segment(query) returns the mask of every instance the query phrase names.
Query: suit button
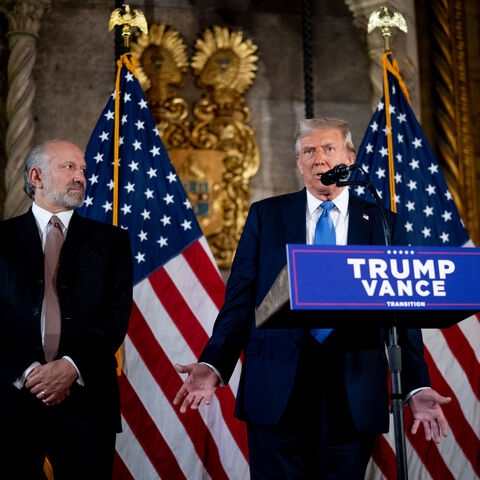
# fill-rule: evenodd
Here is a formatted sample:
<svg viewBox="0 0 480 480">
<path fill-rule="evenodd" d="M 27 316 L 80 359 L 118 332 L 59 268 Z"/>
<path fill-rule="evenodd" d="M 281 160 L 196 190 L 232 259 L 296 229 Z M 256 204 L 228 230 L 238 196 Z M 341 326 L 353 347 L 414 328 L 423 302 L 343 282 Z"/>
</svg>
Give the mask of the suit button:
<svg viewBox="0 0 480 480">
<path fill-rule="evenodd" d="M 38 308 L 34 308 L 33 311 L 33 313 L 35 316 L 39 315 L 40 312 Z"/>
<path fill-rule="evenodd" d="M 66 289 L 67 287 L 67 285 L 59 285 L 58 288 L 62 289 Z"/>
<path fill-rule="evenodd" d="M 41 277 L 38 281 L 38 282 L 41 286 L 44 282 L 44 279 L 42 278 Z"/>
</svg>

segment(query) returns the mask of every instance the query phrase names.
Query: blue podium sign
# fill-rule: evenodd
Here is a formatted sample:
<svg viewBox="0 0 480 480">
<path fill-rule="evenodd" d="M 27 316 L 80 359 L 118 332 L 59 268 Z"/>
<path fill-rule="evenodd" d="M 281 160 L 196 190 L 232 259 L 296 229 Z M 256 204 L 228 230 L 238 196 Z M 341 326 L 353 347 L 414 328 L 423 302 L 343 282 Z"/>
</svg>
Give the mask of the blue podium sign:
<svg viewBox="0 0 480 480">
<path fill-rule="evenodd" d="M 295 245 L 287 245 L 290 300 L 291 310 L 475 310 L 480 310 L 480 248 L 353 246 Z"/>
</svg>

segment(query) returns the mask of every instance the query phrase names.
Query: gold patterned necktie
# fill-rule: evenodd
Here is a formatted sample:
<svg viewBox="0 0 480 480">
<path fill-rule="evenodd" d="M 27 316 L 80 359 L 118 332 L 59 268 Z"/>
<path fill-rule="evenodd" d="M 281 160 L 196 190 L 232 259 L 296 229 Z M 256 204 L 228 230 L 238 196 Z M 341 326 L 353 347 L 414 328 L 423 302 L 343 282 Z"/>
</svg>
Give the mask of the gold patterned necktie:
<svg viewBox="0 0 480 480">
<path fill-rule="evenodd" d="M 47 362 L 54 360 L 57 355 L 60 337 L 61 327 L 61 322 L 60 309 L 57 292 L 56 283 L 60 253 L 64 238 L 61 223 L 57 216 L 53 215 L 49 222 L 50 228 L 47 235 L 44 251 L 44 276 L 45 282 L 44 301 L 45 314 L 44 337 L 44 348 L 45 358 Z"/>
</svg>

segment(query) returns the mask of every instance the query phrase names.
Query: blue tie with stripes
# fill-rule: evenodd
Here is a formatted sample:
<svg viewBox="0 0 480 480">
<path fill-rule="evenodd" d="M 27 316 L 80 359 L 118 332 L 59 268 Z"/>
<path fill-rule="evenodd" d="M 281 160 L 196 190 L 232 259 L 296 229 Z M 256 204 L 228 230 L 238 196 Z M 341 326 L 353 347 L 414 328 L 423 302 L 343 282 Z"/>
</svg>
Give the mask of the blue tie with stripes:
<svg viewBox="0 0 480 480">
<path fill-rule="evenodd" d="M 334 225 L 329 211 L 336 205 L 331 201 L 325 201 L 320 204 L 323 210 L 315 229 L 314 244 L 335 245 L 336 243 L 336 235 Z M 323 343 L 334 329 L 328 328 L 326 329 L 311 329 L 310 331 L 312 335 L 319 343 Z"/>
</svg>

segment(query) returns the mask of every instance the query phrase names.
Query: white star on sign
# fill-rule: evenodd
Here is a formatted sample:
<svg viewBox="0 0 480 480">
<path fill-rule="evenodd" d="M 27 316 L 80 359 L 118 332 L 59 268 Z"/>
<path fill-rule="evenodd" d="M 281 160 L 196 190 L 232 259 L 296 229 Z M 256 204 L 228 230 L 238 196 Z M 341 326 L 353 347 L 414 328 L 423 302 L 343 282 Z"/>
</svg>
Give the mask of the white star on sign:
<svg viewBox="0 0 480 480">
<path fill-rule="evenodd" d="M 165 197 L 163 197 L 163 199 L 166 203 L 167 205 L 171 203 L 173 203 L 174 199 L 173 195 L 171 195 L 167 193 Z"/>
<path fill-rule="evenodd" d="M 400 183 L 402 182 L 402 178 L 399 172 L 396 172 L 394 177 L 395 179 L 395 183 Z"/>
<path fill-rule="evenodd" d="M 375 120 L 370 126 L 370 129 L 371 127 L 373 132 L 379 131 L 378 130 L 378 125 Z"/>
<path fill-rule="evenodd" d="M 141 214 L 140 214 L 143 218 L 145 222 L 148 219 L 150 219 L 150 214 L 151 212 L 146 210 L 145 208 Z"/>
<path fill-rule="evenodd" d="M 397 142 L 399 143 L 403 143 L 403 135 L 399 134 L 397 134 Z"/>
<path fill-rule="evenodd" d="M 391 128 L 390 128 L 386 125 L 382 131 L 383 131 L 385 135 L 387 135 L 391 132 Z"/>
<path fill-rule="evenodd" d="M 154 177 L 158 176 L 156 175 L 157 169 L 152 169 L 154 168 L 150 167 L 149 171 L 146 172 L 150 179 L 153 177 Z"/>
<path fill-rule="evenodd" d="M 187 221 L 186 218 L 182 223 L 181 225 L 184 229 L 184 231 L 189 230 L 187 229 L 191 229 L 191 221 Z"/>
<path fill-rule="evenodd" d="M 366 153 L 372 153 L 373 151 L 373 145 L 369 143 L 369 144 L 366 145 Z"/>
<path fill-rule="evenodd" d="M 128 71 L 125 77 L 128 82 L 133 81 L 133 76 L 132 72 Z"/>
<path fill-rule="evenodd" d="M 154 197 L 154 191 L 150 189 L 147 188 L 147 189 L 144 193 L 147 199 L 155 198 Z"/>
<path fill-rule="evenodd" d="M 426 187 L 425 191 L 428 192 L 429 196 L 433 194 L 435 194 L 435 186 L 434 186 L 430 184 L 429 184 L 427 188 Z"/>
<path fill-rule="evenodd" d="M 109 132 L 107 132 L 103 131 L 101 135 L 98 137 L 100 138 L 102 142 L 108 140 Z"/>
<path fill-rule="evenodd" d="M 93 185 L 97 183 L 98 183 L 98 175 L 96 175 L 92 174 L 90 178 L 87 180 L 89 181 L 91 185 Z"/>
<path fill-rule="evenodd" d="M 400 124 L 404 122 L 406 122 L 406 114 L 402 113 L 400 114 L 396 117 Z"/>
<path fill-rule="evenodd" d="M 136 256 L 134 257 L 137 261 L 137 263 L 145 262 L 145 254 L 138 252 Z"/>
<path fill-rule="evenodd" d="M 84 201 L 85 206 L 87 207 L 92 205 L 93 203 L 93 197 L 87 196 Z"/>
<path fill-rule="evenodd" d="M 169 183 L 173 183 L 172 182 L 176 181 L 176 175 L 172 172 L 170 172 L 168 176 L 166 178 L 168 179 Z"/>
<path fill-rule="evenodd" d="M 99 151 L 94 158 L 95 159 L 97 164 L 98 164 L 98 163 L 103 161 L 103 155 L 102 153 L 101 155 Z"/>
<path fill-rule="evenodd" d="M 432 163 L 428 168 L 430 171 L 432 175 L 436 173 L 438 173 L 438 165 L 436 165 Z"/>
<path fill-rule="evenodd" d="M 403 159 L 401 154 L 399 153 L 397 153 L 396 158 L 398 162 L 398 163 L 402 163 L 402 161 Z"/>
<path fill-rule="evenodd" d="M 141 149 L 141 144 L 138 140 L 134 140 L 136 141 L 131 145 L 134 147 L 135 151 L 139 149 Z"/>
<path fill-rule="evenodd" d="M 108 120 L 114 119 L 114 111 L 113 113 L 110 109 L 109 111 L 104 114 L 104 115 L 107 119 Z"/>
<path fill-rule="evenodd" d="M 160 221 L 163 225 L 164 226 L 168 225 L 166 224 L 171 224 L 170 219 L 171 221 L 171 217 L 169 217 L 164 214 L 162 218 L 161 217 Z"/>
<path fill-rule="evenodd" d="M 412 145 L 416 148 L 421 147 L 422 145 L 422 140 L 419 138 L 415 137 L 414 141 L 412 141 Z"/>
<path fill-rule="evenodd" d="M 160 247 L 167 246 L 168 240 L 169 239 L 162 236 L 161 235 L 158 241 L 157 239 L 157 243 L 159 243 Z"/>
<path fill-rule="evenodd" d="M 380 100 L 377 107 L 377 110 L 381 111 L 381 109 L 382 111 L 384 107 L 384 103 Z"/>
<path fill-rule="evenodd" d="M 135 124 L 135 126 L 136 126 L 138 130 L 144 129 L 144 124 L 145 122 L 138 120 L 137 121 Z"/>
<path fill-rule="evenodd" d="M 379 167 L 376 172 L 375 172 L 379 179 L 384 178 L 385 176 L 385 169 L 383 169 Z"/>
<path fill-rule="evenodd" d="M 395 194 L 394 197 L 394 202 L 397 204 L 401 203 L 400 202 L 400 198 L 398 194 Z"/>
<path fill-rule="evenodd" d="M 122 208 L 121 209 L 124 215 L 128 214 L 126 213 L 131 213 L 131 205 L 124 204 Z"/>
<path fill-rule="evenodd" d="M 405 205 L 409 212 L 410 211 L 415 210 L 415 203 L 411 201 L 408 201 Z"/>
<path fill-rule="evenodd" d="M 139 103 L 138 101 L 138 105 L 140 108 L 141 109 L 147 108 L 148 105 L 146 101 L 144 100 L 146 99 L 141 99 Z"/>
<path fill-rule="evenodd" d="M 129 181 L 124 187 L 127 191 L 128 193 L 132 193 L 130 192 L 134 191 L 135 184 L 131 184 Z"/>
<path fill-rule="evenodd" d="M 364 195 L 365 193 L 365 187 L 363 186 L 357 186 L 355 190 L 358 197 L 359 196 Z"/>
<path fill-rule="evenodd" d="M 190 202 L 188 198 L 183 202 L 183 203 L 187 209 L 191 209 L 192 207 Z"/>
<path fill-rule="evenodd" d="M 102 205 L 102 209 L 103 208 L 105 209 L 105 213 L 106 213 L 110 210 L 112 210 L 112 203 L 107 201 L 106 201 L 104 205 Z"/>
<path fill-rule="evenodd" d="M 389 110 L 390 114 L 394 114 L 395 112 L 395 106 L 391 105 L 389 105 Z"/>
<path fill-rule="evenodd" d="M 128 122 L 127 121 L 128 116 L 127 114 L 123 114 L 121 120 L 121 124 L 124 125 L 124 123 Z"/>
<path fill-rule="evenodd" d="M 131 94 L 129 93 L 125 93 L 124 96 L 124 101 L 125 103 L 129 101 L 131 101 Z"/>
<path fill-rule="evenodd" d="M 137 235 L 140 239 L 141 243 L 142 242 L 147 240 L 147 232 L 144 232 L 142 229 L 138 235 Z"/>
<path fill-rule="evenodd" d="M 452 212 L 448 211 L 443 211 L 445 212 L 441 215 L 445 222 L 446 222 L 452 219 Z"/>
<path fill-rule="evenodd" d="M 150 151 L 150 152 L 152 155 L 154 157 L 160 154 L 160 148 L 155 146 L 153 146 L 151 150 Z"/>
<path fill-rule="evenodd" d="M 433 215 L 433 207 L 428 206 L 427 205 L 423 211 L 425 214 L 427 218 L 432 215 Z"/>
<path fill-rule="evenodd" d="M 406 222 L 405 224 L 405 228 L 407 232 L 412 232 L 413 230 L 413 224 L 410 222 Z"/>
<path fill-rule="evenodd" d="M 447 199 L 448 200 L 452 200 L 453 197 L 452 196 L 450 192 L 449 191 L 448 189 L 445 193 L 445 195 Z"/>
<path fill-rule="evenodd" d="M 114 183 L 113 179 L 110 179 L 109 183 L 108 183 L 105 185 L 109 188 L 110 192 L 114 187 Z"/>
</svg>

